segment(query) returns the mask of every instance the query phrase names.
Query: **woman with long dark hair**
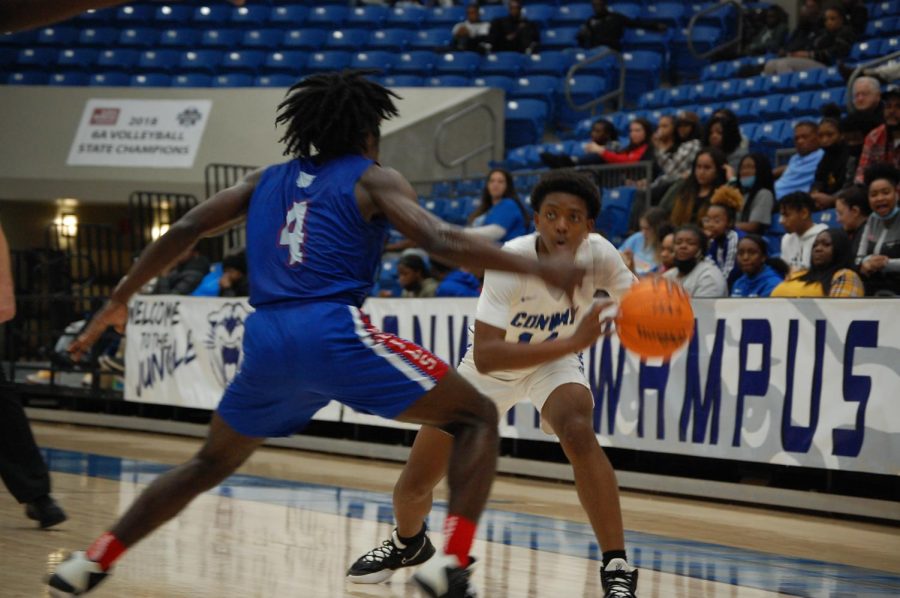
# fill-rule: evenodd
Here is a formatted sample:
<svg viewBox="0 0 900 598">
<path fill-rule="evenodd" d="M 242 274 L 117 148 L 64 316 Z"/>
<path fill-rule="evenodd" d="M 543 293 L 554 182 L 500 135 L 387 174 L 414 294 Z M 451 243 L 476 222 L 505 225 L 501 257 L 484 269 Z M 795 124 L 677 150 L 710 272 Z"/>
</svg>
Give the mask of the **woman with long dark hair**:
<svg viewBox="0 0 900 598">
<path fill-rule="evenodd" d="M 772 291 L 771 297 L 863 297 L 865 293 L 862 281 L 857 273 L 852 269 L 853 259 L 850 239 L 841 228 L 830 228 L 819 233 L 814 242 L 810 259 L 810 269 L 798 271 L 789 277 Z"/>
<path fill-rule="evenodd" d="M 684 139 L 681 134 L 683 128 L 678 126 L 678 121 L 672 116 L 667 115 L 660 118 L 653 138 L 655 159 L 661 171 L 651 185 L 652 203 L 657 203 L 671 185 L 686 178 L 690 173 L 691 166 L 701 148 L 700 139 L 688 137 Z"/>
<path fill-rule="evenodd" d="M 698 153 L 693 163 L 690 176 L 678 191 L 664 199 L 660 206 L 670 212 L 670 220 L 673 225 L 679 226 L 690 223 L 699 224 L 708 206 L 713 193 L 718 187 L 726 183 L 725 160 L 724 155 L 718 150 L 714 148 L 705 148 Z M 666 200 L 671 197 L 671 201 Z"/>
<path fill-rule="evenodd" d="M 530 228 L 530 218 L 528 212 L 520 200 L 516 191 L 513 178 L 510 172 L 503 169 L 493 169 L 488 174 L 479 205 L 469 217 L 469 231 L 502 243 L 519 236 L 526 234 Z"/>
<path fill-rule="evenodd" d="M 747 150 L 742 143 L 742 138 L 737 117 L 731 112 L 722 110 L 708 122 L 704 132 L 703 143 L 704 147 L 711 147 L 720 150 L 724 155 L 727 163 L 733 171 L 737 171 L 742 158 L 747 154 Z"/>
<path fill-rule="evenodd" d="M 629 144 L 623 149 L 617 152 L 611 151 L 603 146 L 589 147 L 589 151 L 599 154 L 605 163 L 628 164 L 653 159 L 653 150 L 650 144 L 654 130 L 652 124 L 644 118 L 635 118 L 629 125 Z"/>
<path fill-rule="evenodd" d="M 744 200 L 743 208 L 738 214 L 738 220 L 734 228 L 749 233 L 763 234 L 772 223 L 772 214 L 775 205 L 774 190 L 774 181 L 771 164 L 766 156 L 760 153 L 751 153 L 743 158 L 740 163 L 736 182 L 736 186 L 743 196 Z"/>
</svg>

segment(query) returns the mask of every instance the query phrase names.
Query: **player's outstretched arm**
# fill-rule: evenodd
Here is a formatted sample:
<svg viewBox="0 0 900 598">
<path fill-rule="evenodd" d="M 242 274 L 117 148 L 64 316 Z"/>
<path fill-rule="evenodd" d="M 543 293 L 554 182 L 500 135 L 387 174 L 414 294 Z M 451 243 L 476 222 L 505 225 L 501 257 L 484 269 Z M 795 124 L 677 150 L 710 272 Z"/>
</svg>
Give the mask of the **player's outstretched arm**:
<svg viewBox="0 0 900 598">
<path fill-rule="evenodd" d="M 521 369 L 532 367 L 581 351 L 594 344 L 599 337 L 610 332 L 610 320 L 600 318 L 601 311 L 612 304 L 611 300 L 595 302 L 583 317 L 573 335 L 569 337 L 550 340 L 533 344 L 508 342 L 505 338 L 506 334 L 505 330 L 476 319 L 475 326 L 474 361 L 478 371 L 485 374 L 500 370 Z"/>
<path fill-rule="evenodd" d="M 105 8 L 127 3 L 127 0 L 71 0 L 67 1 L 55 0 L 0 0 L 0 32 L 17 31 L 50 24 L 73 17 L 87 10 Z M 245 0 L 229 0 L 232 4 L 243 5 Z"/>
<path fill-rule="evenodd" d="M 419 206 L 413 189 L 403 176 L 393 169 L 374 167 L 366 171 L 360 181 L 361 190 L 398 231 L 428 252 L 459 266 L 476 269 L 488 269 L 520 273 L 540 277 L 550 285 L 565 290 L 571 297 L 572 291 L 582 282 L 585 270 L 573 264 L 572 260 L 562 257 L 538 261 L 501 250 L 495 243 L 465 233 L 463 229 L 444 222 Z"/>
<path fill-rule="evenodd" d="M 70 347 L 69 351 L 74 359 L 79 359 L 110 326 L 122 332 L 127 319 L 127 302 L 135 292 L 175 260 L 201 238 L 214 235 L 226 229 L 246 215 L 249 202 L 263 169 L 259 169 L 249 174 L 237 184 L 221 191 L 192 209 L 180 219 L 163 235 L 145 249 L 126 275 L 114 290 L 108 302 L 97 312 L 83 332 Z"/>
</svg>

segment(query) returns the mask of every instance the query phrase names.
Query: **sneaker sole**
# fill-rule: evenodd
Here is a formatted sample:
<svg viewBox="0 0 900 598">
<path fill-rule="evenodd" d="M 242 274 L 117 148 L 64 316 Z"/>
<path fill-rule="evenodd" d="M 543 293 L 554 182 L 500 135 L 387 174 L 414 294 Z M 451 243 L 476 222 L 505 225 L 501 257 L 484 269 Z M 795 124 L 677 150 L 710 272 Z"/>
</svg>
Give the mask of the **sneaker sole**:
<svg viewBox="0 0 900 598">
<path fill-rule="evenodd" d="M 384 582 L 391 578 L 396 571 L 393 569 L 384 569 L 384 570 L 361 575 L 347 575 L 347 580 L 353 583 L 360 584 L 375 584 Z"/>
<path fill-rule="evenodd" d="M 439 596 L 435 592 L 433 588 L 420 580 L 414 575 L 412 579 L 416 586 L 423 592 L 428 596 L 432 598 L 436 598 Z"/>
</svg>

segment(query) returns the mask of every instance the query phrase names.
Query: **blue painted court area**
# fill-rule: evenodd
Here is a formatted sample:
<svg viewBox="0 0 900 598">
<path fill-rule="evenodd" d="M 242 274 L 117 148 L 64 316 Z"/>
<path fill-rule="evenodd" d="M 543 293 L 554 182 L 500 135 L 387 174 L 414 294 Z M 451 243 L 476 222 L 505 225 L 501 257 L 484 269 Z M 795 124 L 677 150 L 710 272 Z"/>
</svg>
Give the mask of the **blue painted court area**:
<svg viewBox="0 0 900 598">
<path fill-rule="evenodd" d="M 810 560 L 636 532 L 625 532 L 631 563 L 639 567 L 678 575 L 809 598 L 859 598 L 900 596 L 900 575 L 832 563 Z M 234 475 L 210 493 L 237 499 L 301 508 L 312 511 L 387 523 L 393 522 L 390 494 L 245 475 Z M 482 519 L 478 536 L 481 540 L 593 560 L 600 560 L 600 552 L 589 525 L 581 523 L 488 508 Z M 147 484 L 171 466 L 147 461 L 127 459 L 45 448 L 44 455 L 51 471 L 100 478 L 127 483 Z M 431 529 L 440 529 L 446 512 L 446 504 L 437 502 L 429 521 Z M 773 548 L 777 547 L 778 539 L 773 537 Z"/>
</svg>

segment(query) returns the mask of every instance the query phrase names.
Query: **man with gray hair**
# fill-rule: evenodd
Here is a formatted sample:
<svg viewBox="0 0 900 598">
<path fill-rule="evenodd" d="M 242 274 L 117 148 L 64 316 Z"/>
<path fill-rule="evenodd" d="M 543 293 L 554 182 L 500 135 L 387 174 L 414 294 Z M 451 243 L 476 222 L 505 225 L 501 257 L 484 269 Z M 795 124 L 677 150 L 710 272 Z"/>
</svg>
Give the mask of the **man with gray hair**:
<svg viewBox="0 0 900 598">
<path fill-rule="evenodd" d="M 881 94 L 880 83 L 876 78 L 869 76 L 860 76 L 854 82 L 852 88 L 852 100 L 854 117 L 864 135 L 868 134 L 871 130 L 883 124 L 883 109 L 881 101 Z"/>
</svg>

